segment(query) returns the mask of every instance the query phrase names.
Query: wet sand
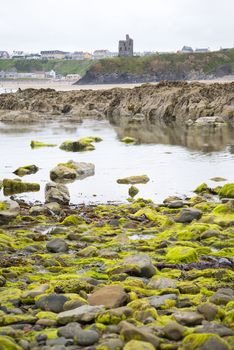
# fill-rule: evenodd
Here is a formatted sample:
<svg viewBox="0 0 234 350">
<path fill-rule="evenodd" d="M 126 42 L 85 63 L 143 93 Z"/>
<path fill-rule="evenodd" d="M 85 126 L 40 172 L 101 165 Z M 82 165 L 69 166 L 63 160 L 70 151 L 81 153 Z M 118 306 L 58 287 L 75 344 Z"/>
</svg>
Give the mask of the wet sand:
<svg viewBox="0 0 234 350">
<path fill-rule="evenodd" d="M 85 90 L 89 90 L 90 89 L 94 90 L 111 89 L 116 87 L 123 88 L 134 88 L 135 86 L 139 86 L 142 84 L 110 84 L 88 85 L 73 85 L 76 81 L 66 81 L 62 80 L 62 81 L 56 80 L 58 81 L 46 80 L 15 80 L 1 81 L 0 79 L 0 91 L 6 89 L 7 91 L 12 90 L 12 92 L 16 91 L 20 88 L 21 89 L 33 88 L 37 89 L 44 88 L 51 88 L 57 91 Z M 211 80 L 203 80 L 198 82 L 208 83 L 207 84 L 216 82 L 221 83 L 231 82 L 234 81 L 234 75 L 231 76 L 228 76 Z M 151 84 L 157 84 L 156 82 Z"/>
</svg>

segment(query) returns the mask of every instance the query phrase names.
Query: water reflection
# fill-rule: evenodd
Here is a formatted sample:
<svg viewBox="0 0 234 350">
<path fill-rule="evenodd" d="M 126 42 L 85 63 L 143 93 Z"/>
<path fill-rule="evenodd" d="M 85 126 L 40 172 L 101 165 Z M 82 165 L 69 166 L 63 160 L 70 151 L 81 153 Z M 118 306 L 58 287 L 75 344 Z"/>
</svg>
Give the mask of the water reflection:
<svg viewBox="0 0 234 350">
<path fill-rule="evenodd" d="M 182 127 L 174 124 L 167 126 L 164 124 L 153 124 L 149 122 L 133 123 L 127 120 L 122 120 L 117 124 L 113 124 L 115 130 L 120 140 L 121 139 L 126 136 L 134 137 L 140 144 L 154 144 L 175 145 L 179 145 L 194 150 L 198 150 L 207 153 L 217 151 L 221 151 L 227 148 L 230 153 L 234 153 L 234 127 L 230 126 L 198 126 Z"/>
</svg>

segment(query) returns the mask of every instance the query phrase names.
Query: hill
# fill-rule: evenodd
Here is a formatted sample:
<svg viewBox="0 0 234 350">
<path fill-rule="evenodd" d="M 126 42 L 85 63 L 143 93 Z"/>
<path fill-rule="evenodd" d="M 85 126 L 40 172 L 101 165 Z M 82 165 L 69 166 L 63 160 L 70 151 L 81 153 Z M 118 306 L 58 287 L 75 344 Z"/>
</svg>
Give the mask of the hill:
<svg viewBox="0 0 234 350">
<path fill-rule="evenodd" d="M 149 82 L 164 80 L 183 80 L 206 79 L 232 74 L 234 71 L 234 49 L 230 49 L 216 52 L 184 54 L 185 53 L 165 54 L 156 54 L 151 56 L 139 57 L 117 57 L 109 59 L 104 59 L 97 62 L 90 66 L 82 79 L 77 84 L 116 83 L 126 83 Z"/>
<path fill-rule="evenodd" d="M 18 73 L 19 72 L 26 72 L 47 71 L 54 70 L 58 73 L 63 75 L 76 73 L 81 75 L 81 76 L 85 74 L 86 70 L 90 67 L 93 62 L 86 60 L 37 60 L 13 59 L 7 60 L 0 60 L 0 71 L 8 71 L 12 69 L 16 69 Z"/>
</svg>

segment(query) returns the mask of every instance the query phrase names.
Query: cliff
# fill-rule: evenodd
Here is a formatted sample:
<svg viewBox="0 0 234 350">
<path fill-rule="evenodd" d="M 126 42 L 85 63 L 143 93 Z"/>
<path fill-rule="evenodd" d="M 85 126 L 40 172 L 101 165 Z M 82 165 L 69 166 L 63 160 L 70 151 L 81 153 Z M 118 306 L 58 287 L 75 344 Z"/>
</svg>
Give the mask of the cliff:
<svg viewBox="0 0 234 350">
<path fill-rule="evenodd" d="M 204 53 L 197 53 L 187 54 L 183 53 L 169 54 L 158 54 L 150 56 L 140 57 L 119 57 L 101 60 L 91 65 L 81 80 L 78 81 L 77 84 L 88 84 L 123 83 L 132 83 L 155 82 L 163 80 L 195 80 L 210 79 L 231 74 L 234 72 L 234 49 L 224 51 Z"/>
</svg>

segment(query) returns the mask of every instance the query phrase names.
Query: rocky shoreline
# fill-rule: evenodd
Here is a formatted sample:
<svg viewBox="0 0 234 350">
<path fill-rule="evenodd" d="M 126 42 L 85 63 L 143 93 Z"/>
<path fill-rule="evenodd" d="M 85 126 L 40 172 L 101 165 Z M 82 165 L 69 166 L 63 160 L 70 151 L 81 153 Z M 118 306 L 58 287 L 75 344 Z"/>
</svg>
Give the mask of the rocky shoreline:
<svg viewBox="0 0 234 350">
<path fill-rule="evenodd" d="M 14 93 L 0 95 L 0 121 L 7 122 L 27 123 L 51 120 L 55 120 L 80 121 L 83 117 L 96 118 L 105 118 L 111 121 L 117 122 L 121 119 L 126 119 L 132 121 L 139 121 L 162 122 L 168 124 L 174 122 L 182 124 L 192 124 L 197 121 L 203 123 L 224 123 L 228 122 L 232 123 L 234 119 L 234 83 L 214 84 L 193 83 L 181 82 L 173 82 L 165 81 L 156 85 L 146 84 L 130 89 L 115 88 L 108 90 L 87 90 L 59 92 L 52 89 L 28 89 Z"/>
<path fill-rule="evenodd" d="M 137 199 L 128 204 L 79 206 L 69 205 L 69 194 L 65 185 L 51 182 L 46 185 L 45 203 L 26 204 L 22 201 L 12 200 L 0 201 L 0 349 L 5 350 L 66 350 L 122 350 L 166 350 L 170 349 L 189 350 L 230 350 L 234 348 L 234 270 L 234 230 L 234 184 L 228 184 L 209 189 L 205 183 L 195 189 L 195 197 L 183 199 L 175 197 L 166 198 L 162 204 L 155 204 L 151 200 Z M 147 177 L 132 177 L 120 180 L 130 184 L 148 181 Z"/>
</svg>

